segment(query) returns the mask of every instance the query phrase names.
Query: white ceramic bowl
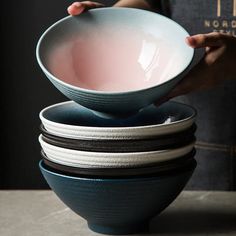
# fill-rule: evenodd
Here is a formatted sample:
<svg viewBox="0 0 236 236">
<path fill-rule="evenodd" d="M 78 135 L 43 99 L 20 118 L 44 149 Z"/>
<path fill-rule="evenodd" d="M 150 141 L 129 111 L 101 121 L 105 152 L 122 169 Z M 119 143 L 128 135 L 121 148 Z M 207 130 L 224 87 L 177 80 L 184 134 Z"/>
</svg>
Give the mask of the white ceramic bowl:
<svg viewBox="0 0 236 236">
<path fill-rule="evenodd" d="M 174 102 L 167 102 L 159 107 L 151 106 L 144 109 L 134 116 L 127 119 L 107 119 L 99 117 L 89 110 L 79 105 L 72 101 L 57 104 L 47 107 L 40 112 L 40 118 L 46 130 L 54 135 L 67 138 L 91 140 L 102 139 L 111 140 L 134 139 L 139 139 L 150 138 L 182 131 L 190 127 L 194 123 L 196 115 L 196 110 L 187 105 Z"/>
<path fill-rule="evenodd" d="M 141 109 L 157 101 L 170 92 L 170 91 L 186 74 L 191 67 L 191 63 L 194 53 L 194 49 L 188 46 L 185 42 L 185 38 L 189 35 L 184 28 L 172 20 L 162 15 L 148 11 L 131 8 L 116 8 L 106 8 L 94 9 L 75 17 L 69 16 L 60 20 L 47 29 L 38 42 L 36 53 L 38 62 L 42 70 L 52 83 L 66 96 L 80 104 L 97 112 L 104 116 L 126 117 L 137 112 Z"/>
<path fill-rule="evenodd" d="M 116 167 L 123 167 L 140 166 L 152 164 L 169 160 L 175 159 L 183 156 L 190 153 L 194 146 L 194 142 L 188 145 L 180 148 L 174 149 L 157 151 L 145 152 L 121 153 L 115 153 L 93 152 L 81 151 L 63 148 L 52 145 L 45 142 L 40 134 L 39 139 L 42 148 L 48 159 L 59 164 L 70 166 L 78 167 L 91 168 L 99 167 L 103 168 Z"/>
</svg>

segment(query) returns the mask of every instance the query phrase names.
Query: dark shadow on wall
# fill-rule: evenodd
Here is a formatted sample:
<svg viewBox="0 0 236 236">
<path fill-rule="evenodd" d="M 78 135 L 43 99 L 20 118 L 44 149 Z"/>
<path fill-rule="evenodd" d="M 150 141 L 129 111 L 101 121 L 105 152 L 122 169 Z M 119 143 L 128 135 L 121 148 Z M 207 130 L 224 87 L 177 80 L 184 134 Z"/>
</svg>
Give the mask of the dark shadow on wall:
<svg viewBox="0 0 236 236">
<path fill-rule="evenodd" d="M 10 1 L 2 0 L 1 5 L 1 56 L 3 63 L 1 63 L 1 146 L 1 150 L 4 155 L 1 155 L 0 174 L 0 189 L 32 189 L 49 188 L 39 172 L 38 163 L 41 158 L 38 140 L 40 122 L 38 116 L 40 110 L 49 105 L 69 99 L 65 97 L 49 82 L 41 71 L 36 61 L 35 54 L 35 49 L 37 41 L 43 32 L 54 22 L 67 15 L 66 8 L 72 1 L 59 1 L 55 0 L 47 1 L 30 0 L 18 1 L 14 0 Z M 110 5 L 115 1 L 100 1 Z"/>
</svg>

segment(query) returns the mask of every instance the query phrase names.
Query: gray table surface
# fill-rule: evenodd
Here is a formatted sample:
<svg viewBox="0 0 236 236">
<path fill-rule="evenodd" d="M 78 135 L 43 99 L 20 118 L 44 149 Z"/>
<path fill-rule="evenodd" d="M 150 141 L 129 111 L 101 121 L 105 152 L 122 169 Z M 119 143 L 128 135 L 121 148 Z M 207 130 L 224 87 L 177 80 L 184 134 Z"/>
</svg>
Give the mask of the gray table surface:
<svg viewBox="0 0 236 236">
<path fill-rule="evenodd" d="M 0 191 L 0 235 L 5 236 L 94 236 L 102 235 L 90 231 L 87 227 L 86 221 L 74 213 L 61 202 L 52 191 L 34 191 Z M 179 235 L 232 235 L 236 236 L 236 192 L 211 192 L 185 191 L 162 213 L 153 219 L 150 225 L 149 233 L 135 234 L 144 236 L 149 235 L 155 236 L 160 235 L 166 236 Z"/>
</svg>

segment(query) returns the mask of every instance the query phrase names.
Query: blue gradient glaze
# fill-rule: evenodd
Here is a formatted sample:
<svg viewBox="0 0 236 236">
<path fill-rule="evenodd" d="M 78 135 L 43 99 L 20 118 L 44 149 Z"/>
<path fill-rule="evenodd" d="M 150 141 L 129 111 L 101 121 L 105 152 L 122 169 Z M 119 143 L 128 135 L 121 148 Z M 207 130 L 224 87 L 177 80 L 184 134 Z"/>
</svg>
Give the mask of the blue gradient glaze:
<svg viewBox="0 0 236 236">
<path fill-rule="evenodd" d="M 158 214 L 168 206 L 178 195 L 182 190 L 191 176 L 197 164 L 193 163 L 188 169 L 178 173 L 159 176 L 122 179 L 93 179 L 68 176 L 56 173 L 48 169 L 41 161 L 39 164 L 41 172 L 51 188 L 64 203 L 75 212 L 85 219 L 86 219 L 90 228 L 97 232 L 109 234 L 125 234 L 137 232 L 144 229 L 148 224 L 152 217 Z"/>
<path fill-rule="evenodd" d="M 56 88 L 69 98 L 81 105 L 97 112 L 102 116 L 109 117 L 122 117 L 129 116 L 136 113 L 143 108 L 162 98 L 181 80 L 190 69 L 194 53 L 193 49 L 183 43 L 185 38 L 189 35 L 183 27 L 170 19 L 161 15 L 143 10 L 128 8 L 116 8 L 106 8 L 94 9 L 75 17 L 70 16 L 60 20 L 46 30 L 39 40 L 37 45 L 36 54 L 38 62 L 41 68 L 50 81 L 54 84 Z M 120 28 L 126 26 L 127 24 L 137 30 L 160 37 L 165 32 L 172 41 L 173 48 L 181 48 L 181 55 L 184 59 L 183 63 L 180 67 L 177 75 L 167 81 L 155 86 L 143 89 L 125 92 L 105 92 L 86 89 L 68 84 L 60 80 L 51 74 L 47 67 L 47 57 L 52 47 L 56 47 L 58 43 L 62 41 L 66 36 L 71 35 L 80 30 L 94 23 L 95 22 L 97 26 L 110 25 L 107 27 L 113 27 L 113 24 L 118 24 Z"/>
</svg>

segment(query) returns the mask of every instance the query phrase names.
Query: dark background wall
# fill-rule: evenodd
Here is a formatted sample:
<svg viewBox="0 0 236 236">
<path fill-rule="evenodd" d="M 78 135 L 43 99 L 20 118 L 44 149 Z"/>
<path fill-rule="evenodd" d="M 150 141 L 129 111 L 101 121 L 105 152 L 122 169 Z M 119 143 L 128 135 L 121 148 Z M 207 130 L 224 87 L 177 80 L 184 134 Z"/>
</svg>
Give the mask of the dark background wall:
<svg viewBox="0 0 236 236">
<path fill-rule="evenodd" d="M 46 106 L 62 101 L 69 100 L 54 88 L 41 71 L 35 59 L 35 49 L 37 41 L 44 30 L 57 20 L 67 15 L 66 8 L 74 1 L 62 1 L 52 0 L 48 1 L 40 0 L 25 0 L 19 1 L 13 0 L 9 1 L 3 0 L 1 3 L 1 53 L 2 60 L 1 67 L 1 150 L 2 151 L 0 168 L 0 189 L 17 189 L 22 188 L 26 189 L 31 188 L 35 189 L 40 188 L 46 188 L 47 186 L 38 169 L 38 162 L 40 159 L 40 149 L 38 141 L 40 119 L 38 117 L 39 111 Z M 110 5 L 115 1 L 99 1 Z"/>
</svg>

